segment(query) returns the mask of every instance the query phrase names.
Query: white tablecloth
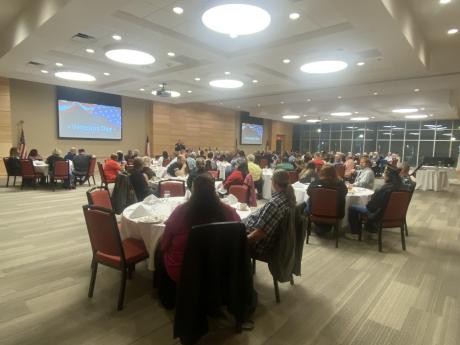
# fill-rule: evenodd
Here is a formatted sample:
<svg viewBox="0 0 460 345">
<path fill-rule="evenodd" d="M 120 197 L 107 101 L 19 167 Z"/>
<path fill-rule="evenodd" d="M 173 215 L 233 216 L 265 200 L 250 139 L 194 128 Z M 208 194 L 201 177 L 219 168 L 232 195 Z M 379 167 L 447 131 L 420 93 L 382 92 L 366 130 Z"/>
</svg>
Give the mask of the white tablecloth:
<svg viewBox="0 0 460 345">
<path fill-rule="evenodd" d="M 341 227 L 346 227 L 348 224 L 348 208 L 353 205 L 366 205 L 375 191 L 369 189 L 358 187 L 354 187 L 351 191 L 349 190 L 346 196 L 345 205 L 345 213 L 344 217 L 341 222 Z M 293 184 L 297 204 L 307 201 L 309 197 L 306 191 L 308 187 L 308 184 L 303 185 L 303 188 L 298 181 L 297 183 Z"/>
<path fill-rule="evenodd" d="M 148 265 L 148 269 L 154 271 L 154 253 L 157 245 L 164 231 L 165 226 L 164 223 L 176 207 L 185 201 L 185 197 L 172 197 L 167 199 L 161 199 L 152 205 L 145 204 L 141 202 L 131 205 L 124 210 L 122 214 L 120 231 L 122 239 L 129 238 L 135 238 L 143 241 L 149 254 Z M 163 218 L 163 222 L 155 224 L 143 222 L 142 216 L 158 216 Z M 242 220 L 250 216 L 251 210 L 245 211 L 236 210 Z"/>
<path fill-rule="evenodd" d="M 34 168 L 35 172 L 40 173 L 41 173 L 45 176 L 48 176 L 49 172 L 49 165 L 47 164 L 42 161 L 33 161 Z"/>
<path fill-rule="evenodd" d="M 421 169 L 417 171 L 416 176 L 416 189 L 420 189 L 424 191 L 431 190 L 437 191 L 448 190 L 449 186 L 448 173 L 446 170 L 441 168 L 442 169 Z"/>
<path fill-rule="evenodd" d="M 151 167 L 150 167 L 155 174 L 156 176 L 161 178 L 165 176 L 166 172 L 166 167 L 164 167 L 157 165 L 151 165 Z"/>
</svg>

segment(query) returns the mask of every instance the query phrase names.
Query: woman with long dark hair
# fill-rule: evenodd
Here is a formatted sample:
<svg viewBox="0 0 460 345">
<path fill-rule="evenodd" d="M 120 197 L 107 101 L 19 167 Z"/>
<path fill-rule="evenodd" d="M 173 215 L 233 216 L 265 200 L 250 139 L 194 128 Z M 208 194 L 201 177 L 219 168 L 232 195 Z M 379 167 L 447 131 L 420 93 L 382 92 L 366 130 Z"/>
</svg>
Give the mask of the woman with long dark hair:
<svg viewBox="0 0 460 345">
<path fill-rule="evenodd" d="M 269 254 L 275 243 L 277 237 L 277 231 L 281 222 L 288 211 L 296 206 L 296 201 L 294 191 L 289 182 L 289 174 L 284 170 L 276 170 L 273 175 L 272 180 L 272 189 L 274 192 L 271 199 L 261 208 L 257 211 L 249 216 L 245 222 L 248 233 L 248 239 L 251 244 L 253 252 L 259 256 L 265 257 Z"/>
<path fill-rule="evenodd" d="M 243 185 L 246 177 L 249 173 L 248 164 L 246 160 L 244 160 L 239 163 L 237 167 L 227 178 L 223 184 L 223 187 L 228 190 L 228 188 L 232 185 Z"/>
<path fill-rule="evenodd" d="M 216 193 L 214 180 L 209 173 L 204 173 L 195 177 L 192 187 L 192 193 L 189 201 L 177 207 L 169 217 L 165 224 L 166 225 L 161 244 L 161 248 L 166 272 L 170 279 L 176 283 L 180 280 L 180 275 L 183 258 L 189 234 L 192 226 L 214 222 L 235 221 L 241 221 L 235 209 L 221 202 Z"/>
</svg>

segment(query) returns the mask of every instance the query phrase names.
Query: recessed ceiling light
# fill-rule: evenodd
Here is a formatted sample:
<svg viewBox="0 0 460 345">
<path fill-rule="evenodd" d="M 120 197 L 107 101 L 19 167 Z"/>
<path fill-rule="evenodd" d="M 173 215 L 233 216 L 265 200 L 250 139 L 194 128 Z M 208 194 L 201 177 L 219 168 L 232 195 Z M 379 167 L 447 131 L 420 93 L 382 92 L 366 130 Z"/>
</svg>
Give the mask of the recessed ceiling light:
<svg viewBox="0 0 460 345">
<path fill-rule="evenodd" d="M 199 77 L 195 77 L 194 79 L 195 81 L 199 81 L 202 79 Z"/>
<path fill-rule="evenodd" d="M 256 79 L 252 80 L 252 83 L 258 83 L 258 81 L 259 80 Z"/>
<path fill-rule="evenodd" d="M 455 141 L 457 139 L 455 137 L 451 137 L 451 141 Z"/>
<path fill-rule="evenodd" d="M 413 113 L 418 111 L 418 109 L 416 108 L 401 108 L 399 109 L 393 109 L 392 112 L 395 113 L 404 113 L 402 114 L 409 113 Z"/>
<path fill-rule="evenodd" d="M 371 116 L 371 119 L 375 119 L 375 116 Z"/>
<path fill-rule="evenodd" d="M 451 0 L 439 0 L 439 3 L 442 5 L 447 4 L 451 2 Z"/>
<path fill-rule="evenodd" d="M 447 34 L 452 35 L 456 34 L 460 31 L 459 30 L 458 28 L 452 28 L 448 30 L 447 33 Z"/>
<path fill-rule="evenodd" d="M 259 107 L 262 105 L 258 104 L 256 105 Z"/>
<path fill-rule="evenodd" d="M 46 74 L 50 73 L 48 71 L 43 69 L 42 71 L 41 69 L 41 73 Z"/>
<path fill-rule="evenodd" d="M 119 41 L 123 38 L 119 35 L 117 34 L 116 34 L 112 36 L 113 39 Z"/>
<path fill-rule="evenodd" d="M 97 79 L 95 77 L 89 74 L 77 72 L 68 71 L 65 71 L 61 72 L 56 72 L 55 75 L 57 77 L 63 79 L 75 81 L 85 81 L 89 82 L 94 81 Z"/>
<path fill-rule="evenodd" d="M 359 114 L 359 112 L 355 111 L 354 114 Z"/>
<path fill-rule="evenodd" d="M 267 28 L 270 23 L 271 18 L 268 12 L 261 8 L 256 6 L 245 4 L 226 4 L 222 5 L 219 5 L 206 10 L 202 16 L 202 23 L 208 28 L 219 33 L 230 35 L 232 38 L 236 38 L 237 36 L 248 35 L 262 31 Z"/>
<path fill-rule="evenodd" d="M 310 102 L 311 102 L 311 99 L 309 98 L 305 101 Z"/>
<path fill-rule="evenodd" d="M 317 61 L 305 64 L 300 68 L 303 72 L 307 73 L 316 74 L 321 74 L 337 72 L 347 68 L 348 64 L 344 61 L 332 60 L 325 60 L 323 61 Z"/>
<path fill-rule="evenodd" d="M 179 15 L 183 14 L 184 11 L 183 8 L 179 7 L 175 7 L 171 10 L 176 14 Z"/>
<path fill-rule="evenodd" d="M 420 90 L 419 88 L 416 88 L 412 91 L 417 92 L 421 91 Z"/>
<path fill-rule="evenodd" d="M 430 118 L 431 117 L 435 116 L 433 114 L 429 114 Z"/>
<path fill-rule="evenodd" d="M 308 119 L 310 120 L 306 120 L 306 122 L 313 123 L 317 123 L 322 121 L 318 119 Z"/>
<path fill-rule="evenodd" d="M 429 116 L 425 114 L 415 114 L 413 115 L 406 115 L 405 118 L 408 119 L 419 119 L 426 118 Z"/>
<path fill-rule="evenodd" d="M 173 52 L 168 52 L 167 55 L 171 57 L 174 57 L 176 54 Z"/>
<path fill-rule="evenodd" d="M 241 108 L 238 104 L 237 108 L 240 109 Z"/>
<path fill-rule="evenodd" d="M 303 115 L 303 117 L 307 117 L 307 115 Z"/>
<path fill-rule="evenodd" d="M 369 120 L 369 117 L 354 117 L 349 120 L 356 121 L 365 121 Z"/>
<path fill-rule="evenodd" d="M 129 49 L 114 49 L 108 51 L 105 53 L 106 57 L 114 61 L 127 64 L 136 65 L 147 65 L 155 63 L 155 58 L 150 54 L 142 51 Z"/>
<path fill-rule="evenodd" d="M 226 75 L 230 75 L 232 73 L 228 71 L 227 71 L 223 73 Z"/>
<path fill-rule="evenodd" d="M 353 113 L 349 112 L 334 112 L 329 114 L 332 116 L 336 116 L 338 117 L 345 116 L 349 116 Z"/>
<path fill-rule="evenodd" d="M 365 64 L 365 62 L 359 62 L 355 65 L 360 66 L 364 66 Z"/>
<path fill-rule="evenodd" d="M 301 117 L 298 115 L 285 115 L 281 117 L 284 119 L 298 119 Z"/>
<path fill-rule="evenodd" d="M 162 93 L 166 93 L 170 95 L 171 98 L 175 98 L 180 97 L 181 93 L 176 91 L 170 90 L 166 90 L 168 91 L 162 91 Z M 156 90 L 155 90 L 151 92 L 152 94 L 156 96 L 158 91 Z"/>
<path fill-rule="evenodd" d="M 142 92 L 146 90 L 144 88 L 140 88 L 140 89 L 138 90 Z"/>
<path fill-rule="evenodd" d="M 102 73 L 106 76 L 110 76 L 110 73 L 106 72 Z"/>
<path fill-rule="evenodd" d="M 192 90 L 188 90 L 187 93 L 191 94 L 192 92 Z"/>
<path fill-rule="evenodd" d="M 300 15 L 299 13 L 293 12 L 295 13 L 291 13 L 290 12 L 289 17 L 291 20 L 295 20 L 299 19 Z"/>
<path fill-rule="evenodd" d="M 55 65 L 59 67 L 62 67 L 64 65 L 62 63 L 58 62 L 56 62 Z"/>
<path fill-rule="evenodd" d="M 283 59 L 283 63 L 286 64 L 288 64 L 292 61 L 289 59 Z"/>
<path fill-rule="evenodd" d="M 213 80 L 209 82 L 209 85 L 220 88 L 239 88 L 243 86 L 245 84 L 244 83 L 238 80 L 224 79 L 220 79 L 222 80 Z"/>
<path fill-rule="evenodd" d="M 421 108 L 419 109 L 423 111 L 426 109 L 423 107 Z"/>
<path fill-rule="evenodd" d="M 284 104 L 285 102 L 284 101 L 280 101 L 280 104 Z"/>
<path fill-rule="evenodd" d="M 378 92 L 373 92 L 373 95 L 376 96 L 378 95 Z"/>
<path fill-rule="evenodd" d="M 88 53 L 92 53 L 90 54 L 95 53 L 95 50 L 90 48 L 89 48 L 87 48 L 86 51 Z"/>
<path fill-rule="evenodd" d="M 341 96 L 336 97 L 339 99 L 340 99 L 344 98 Z"/>
</svg>

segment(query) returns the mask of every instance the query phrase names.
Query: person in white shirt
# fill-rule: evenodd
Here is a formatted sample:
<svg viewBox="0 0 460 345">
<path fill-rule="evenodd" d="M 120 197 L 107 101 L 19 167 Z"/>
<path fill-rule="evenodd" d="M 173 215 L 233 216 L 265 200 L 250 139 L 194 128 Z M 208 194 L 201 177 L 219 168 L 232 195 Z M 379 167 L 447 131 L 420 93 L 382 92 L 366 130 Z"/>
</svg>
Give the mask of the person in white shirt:
<svg viewBox="0 0 460 345">
<path fill-rule="evenodd" d="M 361 158 L 360 162 L 361 170 L 358 171 L 357 174 L 355 181 L 352 186 L 367 188 L 368 189 L 373 189 L 374 187 L 374 181 L 375 177 L 374 173 L 371 168 L 371 161 L 366 157 L 362 158 Z"/>
</svg>

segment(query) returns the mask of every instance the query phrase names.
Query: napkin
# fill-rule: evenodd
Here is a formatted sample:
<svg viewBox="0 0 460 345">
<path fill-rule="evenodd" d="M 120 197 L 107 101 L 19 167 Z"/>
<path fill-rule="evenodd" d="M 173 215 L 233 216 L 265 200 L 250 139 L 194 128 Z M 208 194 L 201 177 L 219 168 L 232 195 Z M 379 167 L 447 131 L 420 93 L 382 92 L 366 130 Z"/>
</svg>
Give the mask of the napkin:
<svg viewBox="0 0 460 345">
<path fill-rule="evenodd" d="M 306 188 L 306 185 L 298 181 L 293 184 L 292 185 L 293 188 Z"/>
<path fill-rule="evenodd" d="M 230 194 L 227 197 L 228 201 L 230 205 L 234 205 L 239 202 L 238 201 L 238 200 L 234 195 Z"/>
<path fill-rule="evenodd" d="M 151 194 L 145 198 L 142 203 L 148 205 L 152 205 L 154 204 L 159 200 L 155 195 Z"/>
<path fill-rule="evenodd" d="M 140 203 L 136 208 L 131 214 L 130 218 L 133 219 L 134 219 L 147 216 L 151 214 L 152 212 L 152 208 L 149 206 L 151 205 Z"/>
</svg>

